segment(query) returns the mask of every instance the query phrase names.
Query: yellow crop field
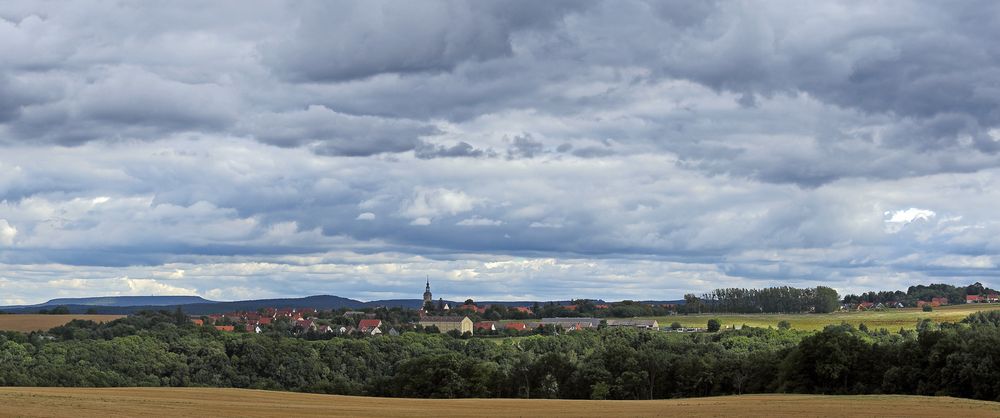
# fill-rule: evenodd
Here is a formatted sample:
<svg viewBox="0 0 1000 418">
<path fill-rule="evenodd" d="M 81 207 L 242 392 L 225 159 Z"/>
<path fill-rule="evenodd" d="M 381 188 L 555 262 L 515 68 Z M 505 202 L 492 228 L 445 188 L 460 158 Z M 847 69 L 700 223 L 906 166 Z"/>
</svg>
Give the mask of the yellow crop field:
<svg viewBox="0 0 1000 418">
<path fill-rule="evenodd" d="M 0 330 L 28 332 L 32 331 L 47 330 L 57 326 L 63 325 L 75 319 L 89 320 L 97 322 L 106 322 L 125 317 L 121 315 L 51 315 L 29 314 L 4 314 L 0 316 Z"/>
<path fill-rule="evenodd" d="M 701 314 L 679 315 L 650 318 L 656 319 L 662 328 L 668 327 L 675 321 L 686 327 L 705 327 L 709 319 L 718 318 L 725 327 L 745 325 L 756 327 L 776 327 L 781 320 L 788 321 L 795 330 L 820 330 L 828 325 L 835 325 L 844 322 L 857 326 L 862 323 L 872 329 L 885 328 L 894 332 L 901 328 L 913 330 L 920 319 L 928 318 L 936 322 L 957 322 L 974 312 L 981 311 L 1000 310 L 1000 304 L 962 304 L 937 307 L 931 312 L 925 312 L 917 308 L 887 309 L 880 311 L 866 311 L 838 312 L 826 314 Z"/>
<path fill-rule="evenodd" d="M 649 401 L 597 401 L 498 399 L 469 399 L 447 400 L 373 398 L 232 389 L 188 388 L 13 388 L 0 388 L 0 416 L 37 417 L 118 417 L 133 416 L 156 417 L 164 416 L 263 417 L 281 416 L 300 417 L 314 416 L 335 417 L 486 417 L 683 416 L 704 417 L 727 416 L 792 416 L 796 417 L 839 416 L 850 410 L 851 416 L 908 417 L 938 417 L 942 416 L 985 417 L 1000 417 L 1000 403 L 941 397 L 871 395 L 859 396 L 789 395 L 753 395 Z"/>
</svg>

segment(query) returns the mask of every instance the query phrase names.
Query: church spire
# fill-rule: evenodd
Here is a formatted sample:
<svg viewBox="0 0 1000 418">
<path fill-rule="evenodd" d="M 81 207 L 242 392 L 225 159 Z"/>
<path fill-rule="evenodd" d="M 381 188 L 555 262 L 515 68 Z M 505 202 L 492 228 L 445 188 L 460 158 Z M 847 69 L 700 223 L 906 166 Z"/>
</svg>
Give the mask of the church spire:
<svg viewBox="0 0 1000 418">
<path fill-rule="evenodd" d="M 425 305 L 429 302 L 433 301 L 432 300 L 432 294 L 430 290 L 429 279 L 429 275 L 428 275 L 426 280 L 426 284 L 425 291 L 423 295 L 423 300 Z"/>
</svg>

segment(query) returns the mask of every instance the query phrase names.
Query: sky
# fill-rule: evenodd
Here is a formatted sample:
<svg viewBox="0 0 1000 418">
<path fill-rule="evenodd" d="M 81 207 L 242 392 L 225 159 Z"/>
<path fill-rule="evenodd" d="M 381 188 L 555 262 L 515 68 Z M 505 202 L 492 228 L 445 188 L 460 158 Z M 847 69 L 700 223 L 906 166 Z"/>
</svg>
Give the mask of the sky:
<svg viewBox="0 0 1000 418">
<path fill-rule="evenodd" d="M 436 298 L 492 300 L 589 298 L 667 300 L 722 287 L 829 286 L 843 293 L 901 289 L 921 283 L 1000 285 L 1000 42 L 1000 2 L 841 1 L 363 1 L 173 2 L 117 1 L 55 2 L 10 0 L 0 4 L 0 304 L 38 303 L 54 297 L 193 294 L 221 300 L 330 294 L 360 299 L 419 298 L 428 276 Z"/>
</svg>

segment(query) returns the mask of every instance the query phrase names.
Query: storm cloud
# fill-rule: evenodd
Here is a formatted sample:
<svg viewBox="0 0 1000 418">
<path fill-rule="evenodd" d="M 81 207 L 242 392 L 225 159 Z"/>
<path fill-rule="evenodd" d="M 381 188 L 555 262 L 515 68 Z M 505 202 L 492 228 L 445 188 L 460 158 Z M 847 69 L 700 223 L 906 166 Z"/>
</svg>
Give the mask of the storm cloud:
<svg viewBox="0 0 1000 418">
<path fill-rule="evenodd" d="M 720 286 L 828 285 L 843 291 L 880 289 L 928 281 L 996 283 L 999 222 L 991 209 L 1000 199 L 1000 25 L 1000 7 L 994 2 L 863 2 L 643 1 L 585 2 L 444 1 L 416 5 L 406 2 L 145 3 L 100 1 L 65 5 L 13 0 L 0 6 L 0 150 L 0 304 L 96 294 L 194 293 L 219 299 L 328 293 L 365 299 L 414 296 L 429 274 L 443 297 L 500 299 L 585 297 L 670 299 Z"/>
</svg>

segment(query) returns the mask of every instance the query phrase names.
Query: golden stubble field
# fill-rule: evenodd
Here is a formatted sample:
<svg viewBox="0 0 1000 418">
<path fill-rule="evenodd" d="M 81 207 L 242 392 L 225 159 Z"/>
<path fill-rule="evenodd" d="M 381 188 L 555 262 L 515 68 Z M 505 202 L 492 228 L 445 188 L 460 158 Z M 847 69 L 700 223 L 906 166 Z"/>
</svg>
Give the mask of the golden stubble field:
<svg viewBox="0 0 1000 418">
<path fill-rule="evenodd" d="M 1000 310 L 1000 304 L 959 304 L 939 307 L 928 313 L 916 308 L 887 309 L 883 311 L 839 312 L 824 314 L 695 314 L 647 318 L 656 319 L 662 328 L 668 327 L 675 321 L 686 327 L 705 327 L 709 319 L 718 318 L 725 327 L 746 325 L 756 327 L 776 327 L 781 320 L 788 321 L 795 330 L 821 330 L 827 325 L 834 325 L 845 322 L 857 327 L 861 322 L 871 329 L 885 328 L 891 331 L 902 329 L 915 329 L 917 322 L 925 318 L 938 322 L 957 322 L 974 312 L 981 311 Z"/>
<path fill-rule="evenodd" d="M 608 401 L 477 399 L 443 400 L 371 398 L 233 389 L 178 388 L 0 388 L 0 417 L 190 417 L 201 416 L 224 417 L 437 417 L 539 417 L 678 416 L 711 417 L 731 416 L 790 417 L 833 416 L 872 417 L 1000 417 L 1000 403 L 941 397 L 895 396 L 753 395 L 649 401 Z"/>
<path fill-rule="evenodd" d="M 47 330 L 57 326 L 63 325 L 75 319 L 89 320 L 97 322 L 106 322 L 125 317 L 121 315 L 50 315 L 28 314 L 2 314 L 0 317 L 0 330 L 28 332 L 33 331 Z"/>
</svg>

